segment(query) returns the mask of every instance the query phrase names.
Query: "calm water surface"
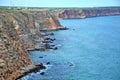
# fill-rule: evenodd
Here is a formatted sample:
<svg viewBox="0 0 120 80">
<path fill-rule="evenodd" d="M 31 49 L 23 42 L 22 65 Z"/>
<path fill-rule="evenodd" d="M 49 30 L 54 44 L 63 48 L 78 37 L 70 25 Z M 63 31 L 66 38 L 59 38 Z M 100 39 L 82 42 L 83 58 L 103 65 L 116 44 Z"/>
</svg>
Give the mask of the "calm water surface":
<svg viewBox="0 0 120 80">
<path fill-rule="evenodd" d="M 45 52 L 35 51 L 30 52 L 30 57 L 33 62 L 43 62 L 45 65 L 48 61 L 49 62 L 51 63 L 45 71 L 45 75 L 40 75 L 40 71 L 35 74 L 33 73 L 21 79 L 24 80 L 120 80 L 120 16 L 110 16 L 108 17 L 101 17 L 82 19 L 74 19 L 60 20 L 61 24 L 70 28 L 69 30 L 61 31 L 57 31 L 55 32 L 55 36 L 51 36 L 54 37 L 57 39 L 54 43 L 57 44 L 59 49 L 57 50 L 50 50 Z M 43 58 L 39 58 L 39 56 L 43 56 Z"/>
</svg>

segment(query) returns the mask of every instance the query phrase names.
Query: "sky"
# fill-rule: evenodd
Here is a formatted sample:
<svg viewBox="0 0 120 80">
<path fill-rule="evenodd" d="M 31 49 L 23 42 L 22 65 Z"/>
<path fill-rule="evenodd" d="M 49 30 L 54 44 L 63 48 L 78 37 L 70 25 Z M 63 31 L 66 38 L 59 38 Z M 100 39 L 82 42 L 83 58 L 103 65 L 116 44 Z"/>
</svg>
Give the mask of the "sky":
<svg viewBox="0 0 120 80">
<path fill-rule="evenodd" d="M 19 6 L 34 7 L 99 7 L 114 6 L 120 6 L 120 0 L 0 0 L 0 6 Z"/>
</svg>

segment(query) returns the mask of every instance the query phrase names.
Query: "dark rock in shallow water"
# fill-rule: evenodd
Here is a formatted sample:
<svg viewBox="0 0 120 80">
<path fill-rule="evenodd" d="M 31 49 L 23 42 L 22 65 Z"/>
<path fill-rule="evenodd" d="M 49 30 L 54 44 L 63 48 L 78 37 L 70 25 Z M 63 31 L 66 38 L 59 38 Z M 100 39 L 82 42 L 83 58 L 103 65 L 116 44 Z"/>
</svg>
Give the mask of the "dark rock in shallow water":
<svg viewBox="0 0 120 80">
<path fill-rule="evenodd" d="M 46 43 L 53 43 L 54 40 L 56 40 L 56 38 L 50 39 L 52 38 L 47 37 L 43 39 L 45 40 L 41 42 Z"/>
<path fill-rule="evenodd" d="M 50 49 L 57 50 L 58 49 L 56 45 L 53 45 L 46 43 L 39 49 L 42 51 L 46 51 L 44 50 Z"/>
<path fill-rule="evenodd" d="M 25 74 L 25 75 L 29 73 L 36 72 L 37 72 L 41 69 L 45 69 L 46 67 L 41 63 L 34 63 L 35 67 L 34 67 L 30 69 L 23 73 Z"/>
<path fill-rule="evenodd" d="M 41 69 L 45 69 L 46 67 L 42 64 L 44 63 L 39 63 L 35 64 L 36 68 L 35 67 L 36 71 L 37 71 Z"/>
<path fill-rule="evenodd" d="M 39 56 L 39 58 L 43 58 L 43 56 Z"/>
<path fill-rule="evenodd" d="M 70 62 L 68 62 L 69 66 L 74 66 L 74 63 Z"/>
<path fill-rule="evenodd" d="M 50 33 L 47 34 L 49 35 L 54 35 L 54 33 L 52 32 Z"/>
<path fill-rule="evenodd" d="M 31 69 L 23 69 L 24 73 L 23 71 L 23 75 L 20 76 L 16 79 L 14 80 L 17 80 L 30 73 L 36 72 L 35 73 L 42 69 L 43 69 L 47 68 L 41 63 L 35 63 L 32 65 L 33 66 L 29 68 Z M 43 74 L 43 73 L 42 72 L 42 74 Z"/>
<path fill-rule="evenodd" d="M 46 56 L 48 55 L 43 55 Z"/>
<path fill-rule="evenodd" d="M 68 30 L 70 28 L 64 27 L 60 28 L 56 30 Z"/>
<path fill-rule="evenodd" d="M 51 49 L 56 50 L 59 48 L 55 45 L 51 47 Z"/>
<path fill-rule="evenodd" d="M 52 41 L 56 40 L 56 38 L 52 38 L 54 39 L 49 39 Z"/>
<path fill-rule="evenodd" d="M 41 42 L 45 43 L 53 43 L 53 41 L 51 40 L 45 40 Z"/>
<path fill-rule="evenodd" d="M 69 66 L 75 66 L 73 64 L 69 64 Z"/>
<path fill-rule="evenodd" d="M 75 30 L 74 28 L 73 30 Z"/>
<path fill-rule="evenodd" d="M 39 73 L 42 75 L 43 75 L 46 73 L 44 72 Z"/>
<path fill-rule="evenodd" d="M 50 40 L 52 38 L 46 37 L 45 36 L 44 40 Z"/>
<path fill-rule="evenodd" d="M 48 49 L 50 49 L 50 44 L 47 44 L 46 42 L 45 47 Z"/>
<path fill-rule="evenodd" d="M 40 51 L 45 51 L 46 49 L 46 47 L 42 47 L 41 46 Z"/>
<path fill-rule="evenodd" d="M 45 63 L 48 65 L 51 63 L 49 62 Z"/>
</svg>

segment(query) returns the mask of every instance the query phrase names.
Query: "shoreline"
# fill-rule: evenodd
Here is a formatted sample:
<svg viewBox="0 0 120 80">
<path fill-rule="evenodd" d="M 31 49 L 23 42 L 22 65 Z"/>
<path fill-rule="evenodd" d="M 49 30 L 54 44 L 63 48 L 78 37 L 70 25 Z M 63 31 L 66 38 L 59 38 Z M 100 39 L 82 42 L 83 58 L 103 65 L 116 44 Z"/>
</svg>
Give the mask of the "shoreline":
<svg viewBox="0 0 120 80">
<path fill-rule="evenodd" d="M 70 29 L 65 26 L 61 26 L 63 27 L 59 27 L 54 29 L 51 29 L 47 30 L 49 29 L 45 29 L 39 30 L 43 32 L 52 31 L 65 30 L 66 30 Z"/>
<path fill-rule="evenodd" d="M 66 27 L 62 27 L 64 28 L 58 28 L 54 30 L 48 30 L 47 29 L 48 33 L 47 34 L 45 30 L 45 32 L 43 31 L 44 32 L 44 36 L 46 36 L 48 37 L 44 38 L 44 42 L 41 43 L 45 43 L 45 46 L 43 48 L 45 49 L 42 49 L 42 47 L 40 48 L 32 48 L 27 50 L 28 52 L 31 51 L 37 51 L 35 50 L 40 51 L 46 51 L 50 49 L 57 50 L 58 49 L 57 45 L 53 44 L 49 44 L 52 43 L 57 39 L 55 38 L 53 39 L 49 37 L 49 35 L 52 35 L 53 37 L 54 33 L 55 32 L 51 32 L 51 31 L 64 30 L 68 30 L 68 28 Z M 26 67 L 24 67 L 22 68 L 21 73 L 23 75 L 21 75 L 14 80 L 18 80 L 27 75 L 31 73 L 35 73 L 41 70 L 47 69 L 46 68 L 46 66 L 42 63 L 34 63 Z M 50 31 L 50 34 L 49 32 Z M 47 40 L 47 41 L 46 42 L 46 40 Z M 44 74 L 44 73 L 43 72 L 43 74 Z"/>
<path fill-rule="evenodd" d="M 26 67 L 24 67 L 22 68 L 21 73 L 23 75 L 21 75 L 14 80 L 18 80 L 23 77 L 31 73 L 35 73 L 41 70 L 46 69 L 45 65 L 42 64 L 44 63 L 35 63 L 30 65 Z"/>
<path fill-rule="evenodd" d="M 44 36 L 43 41 L 40 42 L 42 42 L 42 46 L 40 47 L 30 48 L 26 50 L 29 51 L 36 51 L 34 50 L 41 51 L 46 51 L 50 49 L 57 50 L 58 49 L 57 45 L 53 44 L 52 44 L 56 39 L 57 38 L 52 38 L 48 37 L 51 36 L 49 35 L 54 36 L 54 32 L 51 31 L 65 30 L 66 30 L 70 29 L 68 28 L 64 26 L 65 27 L 61 27 L 54 29 L 50 30 L 46 29 L 48 30 L 41 30 L 39 31 L 43 34 L 41 35 Z"/>
</svg>

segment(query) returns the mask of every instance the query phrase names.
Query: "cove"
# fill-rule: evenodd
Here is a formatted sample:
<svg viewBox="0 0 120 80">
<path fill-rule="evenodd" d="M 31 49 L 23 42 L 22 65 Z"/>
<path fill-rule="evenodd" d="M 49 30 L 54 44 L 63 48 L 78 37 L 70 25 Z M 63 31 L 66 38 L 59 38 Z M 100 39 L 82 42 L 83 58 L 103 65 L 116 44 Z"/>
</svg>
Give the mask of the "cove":
<svg viewBox="0 0 120 80">
<path fill-rule="evenodd" d="M 30 74 L 26 76 L 19 80 L 120 80 L 120 16 L 106 16 L 104 17 L 98 17 L 82 19 L 70 19 L 60 20 L 60 23 L 63 25 L 68 27 L 69 29 L 70 30 L 60 31 L 56 31 L 54 36 L 50 36 L 56 38 L 56 40 L 54 43 L 58 46 L 58 50 L 51 50 L 43 52 L 37 51 L 31 51 L 30 53 L 30 57 L 33 63 L 34 62 L 41 62 L 45 64 L 46 66 L 47 62 L 50 62 L 49 66 L 48 64 L 46 70 L 44 70 L 42 71 L 46 73 L 44 75 L 40 75 L 40 72 Z M 40 58 L 41 55 L 44 58 Z"/>
</svg>

